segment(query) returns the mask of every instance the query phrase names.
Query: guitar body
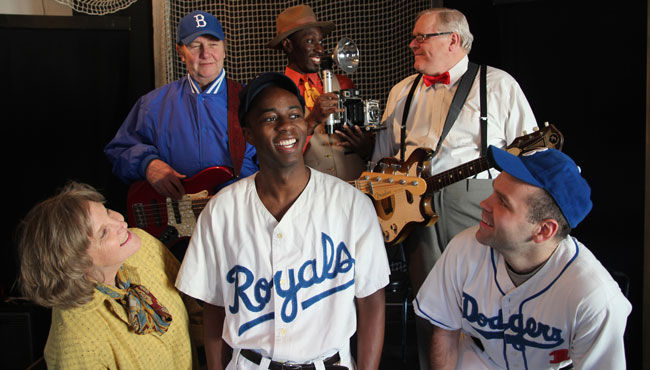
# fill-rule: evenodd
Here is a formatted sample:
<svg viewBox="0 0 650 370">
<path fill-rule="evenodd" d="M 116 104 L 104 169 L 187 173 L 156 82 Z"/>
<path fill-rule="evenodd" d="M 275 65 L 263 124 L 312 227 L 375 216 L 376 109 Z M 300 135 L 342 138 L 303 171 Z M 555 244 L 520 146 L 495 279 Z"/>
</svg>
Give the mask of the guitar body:
<svg viewBox="0 0 650 370">
<path fill-rule="evenodd" d="M 424 194 L 424 192 L 415 192 L 405 189 L 382 199 L 373 199 L 374 204 L 383 234 L 385 244 L 390 246 L 402 242 L 406 237 L 415 225 L 432 226 L 438 219 L 431 206 L 431 195 Z M 406 161 L 402 162 L 394 158 L 383 158 L 375 168 L 375 172 L 391 172 L 404 174 L 412 178 L 419 178 L 419 173 L 427 167 L 433 151 L 427 148 L 416 148 Z M 426 183 L 424 179 L 420 178 L 421 183 Z"/>
<path fill-rule="evenodd" d="M 205 169 L 190 178 L 181 180 L 186 193 L 180 200 L 176 201 L 161 196 L 146 180 L 136 181 L 129 188 L 127 196 L 127 221 L 130 227 L 137 227 L 143 229 L 160 239 L 165 245 L 170 246 L 175 243 L 190 236 L 196 223 L 199 214 L 211 196 L 215 194 L 219 186 L 233 178 L 233 170 L 227 167 L 216 166 Z"/>
</svg>

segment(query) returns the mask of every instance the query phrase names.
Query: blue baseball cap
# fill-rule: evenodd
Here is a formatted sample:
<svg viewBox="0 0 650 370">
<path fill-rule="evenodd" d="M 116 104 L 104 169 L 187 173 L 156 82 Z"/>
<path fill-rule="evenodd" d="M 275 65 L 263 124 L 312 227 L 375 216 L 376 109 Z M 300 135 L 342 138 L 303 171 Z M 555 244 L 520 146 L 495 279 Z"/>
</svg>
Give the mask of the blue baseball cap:
<svg viewBox="0 0 650 370">
<path fill-rule="evenodd" d="M 222 27 L 218 19 L 211 14 L 206 12 L 197 10 L 190 13 L 185 16 L 179 21 L 177 29 L 177 44 L 189 45 L 196 37 L 207 34 L 211 35 L 220 40 L 224 40 L 225 38 Z"/>
<path fill-rule="evenodd" d="M 284 89 L 290 92 L 296 96 L 304 111 L 305 102 L 298 88 L 292 80 L 284 74 L 276 72 L 268 72 L 259 75 L 243 87 L 239 94 L 239 102 L 238 115 L 240 124 L 243 128 L 244 124 L 243 119 L 245 115 L 250 109 L 252 103 L 256 96 L 269 86 L 276 86 Z"/>
<path fill-rule="evenodd" d="M 516 156 L 491 145 L 488 153 L 498 170 L 503 171 L 520 180 L 546 190 L 553 198 L 565 217 L 571 228 L 575 228 L 586 216 L 592 208 L 592 203 L 590 199 L 591 190 L 585 179 L 580 175 L 580 169 L 570 157 L 558 150 L 549 148 L 535 151 Z"/>
</svg>

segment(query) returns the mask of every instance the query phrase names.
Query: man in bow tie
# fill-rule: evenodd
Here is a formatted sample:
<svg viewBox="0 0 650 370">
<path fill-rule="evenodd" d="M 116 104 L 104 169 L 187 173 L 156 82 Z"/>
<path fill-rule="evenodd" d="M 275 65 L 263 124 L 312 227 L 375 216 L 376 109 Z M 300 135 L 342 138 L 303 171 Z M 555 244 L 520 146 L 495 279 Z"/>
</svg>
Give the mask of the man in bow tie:
<svg viewBox="0 0 650 370">
<path fill-rule="evenodd" d="M 308 111 L 306 119 L 310 130 L 310 137 L 304 151 L 305 163 L 312 168 L 347 181 L 357 179 L 365 167 L 365 157 L 361 157 L 357 152 L 368 152 L 372 149 L 371 134 L 363 132 L 359 127 L 346 127 L 332 135 L 326 135 L 324 123 L 330 114 L 342 111 L 338 106 L 338 96 L 332 92 L 324 93 L 323 83 L 319 74 L 321 60 L 326 54 L 321 43 L 323 38 L 335 28 L 334 22 L 318 21 L 311 7 L 307 5 L 298 5 L 286 9 L 278 15 L 276 22 L 276 36 L 265 45 L 270 48 L 281 50 L 287 55 L 288 63 L 284 72 L 298 87 L 304 99 Z M 332 91 L 338 91 L 355 87 L 353 81 L 344 75 L 333 75 Z"/>
<path fill-rule="evenodd" d="M 388 129 L 378 132 L 372 156 L 374 162 L 386 157 L 400 156 L 400 147 L 404 148 L 405 160 L 418 147 L 439 149 L 422 175 L 430 176 L 448 170 L 480 157 L 482 149 L 491 144 L 501 149 L 526 131 L 531 133 L 536 126 L 535 117 L 521 89 L 515 80 L 505 72 L 488 66 L 486 75 L 487 125 L 485 143 L 481 139 L 479 73 L 470 78 L 471 87 L 456 119 L 439 147 L 438 146 L 452 100 L 469 65 L 468 55 L 473 41 L 466 18 L 458 10 L 437 8 L 424 11 L 418 15 L 413 31 L 410 46 L 415 56 L 414 67 L 419 73 L 406 78 L 393 87 L 389 95 L 383 119 Z M 492 170 L 483 172 L 472 178 L 448 186 L 434 194 L 433 203 L 435 212 L 440 216 L 438 222 L 433 226 L 415 228 L 404 242 L 412 288 L 417 291 L 450 239 L 464 229 L 480 222 L 480 201 L 488 197 L 492 191 L 492 178 L 496 177 L 497 171 Z M 427 351 L 430 335 L 430 326 L 421 320 L 417 325 L 420 369 L 428 369 Z M 403 147 L 401 143 L 403 118 L 405 109 L 409 109 L 406 117 Z M 406 107 L 406 100 L 413 87 L 412 98 Z"/>
</svg>

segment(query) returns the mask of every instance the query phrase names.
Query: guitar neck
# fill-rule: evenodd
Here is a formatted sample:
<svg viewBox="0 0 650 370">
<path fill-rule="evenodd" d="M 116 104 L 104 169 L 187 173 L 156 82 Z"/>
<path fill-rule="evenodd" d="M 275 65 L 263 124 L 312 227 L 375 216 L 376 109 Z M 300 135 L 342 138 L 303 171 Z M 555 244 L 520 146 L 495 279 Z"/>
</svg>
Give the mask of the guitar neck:
<svg viewBox="0 0 650 370">
<path fill-rule="evenodd" d="M 481 157 L 481 158 L 471 161 L 459 166 L 430 177 L 426 178 L 427 188 L 427 193 L 432 193 L 438 191 L 444 187 L 452 184 L 475 175 L 491 168 L 491 164 L 487 157 Z"/>
</svg>

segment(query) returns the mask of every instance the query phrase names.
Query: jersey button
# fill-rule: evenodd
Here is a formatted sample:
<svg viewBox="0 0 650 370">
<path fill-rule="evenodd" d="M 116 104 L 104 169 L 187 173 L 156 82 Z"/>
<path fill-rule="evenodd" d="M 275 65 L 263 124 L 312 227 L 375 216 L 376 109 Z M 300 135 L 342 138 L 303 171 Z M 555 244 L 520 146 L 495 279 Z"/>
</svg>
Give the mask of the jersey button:
<svg viewBox="0 0 650 370">
<path fill-rule="evenodd" d="M 277 235 L 278 239 L 282 239 L 283 238 L 283 234 L 282 233 L 278 233 Z"/>
</svg>

